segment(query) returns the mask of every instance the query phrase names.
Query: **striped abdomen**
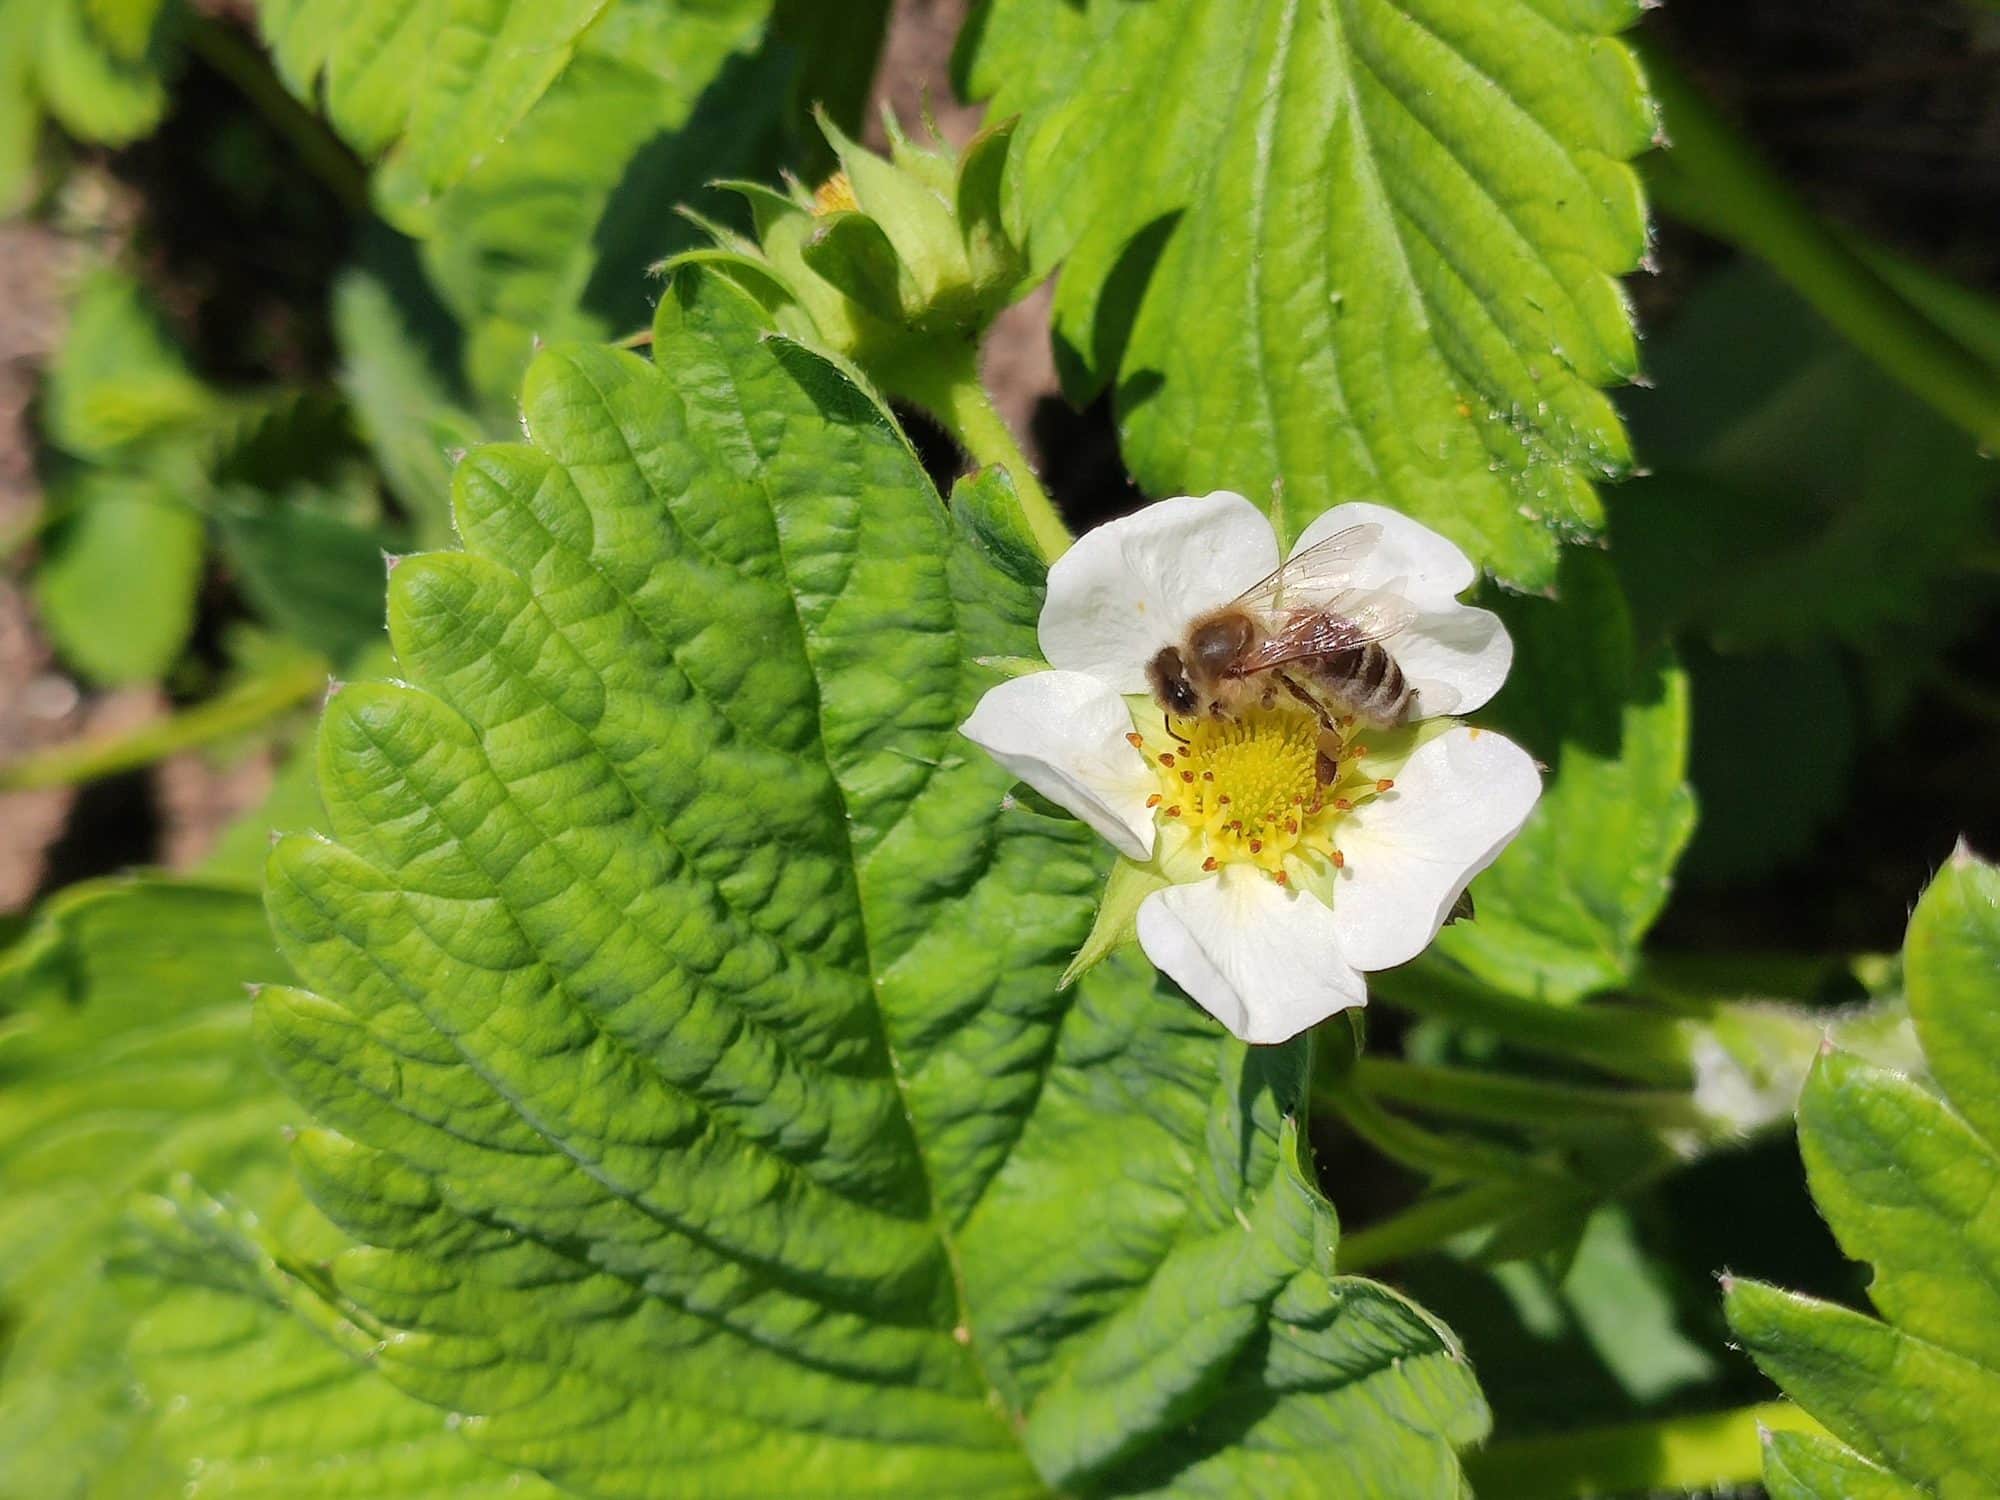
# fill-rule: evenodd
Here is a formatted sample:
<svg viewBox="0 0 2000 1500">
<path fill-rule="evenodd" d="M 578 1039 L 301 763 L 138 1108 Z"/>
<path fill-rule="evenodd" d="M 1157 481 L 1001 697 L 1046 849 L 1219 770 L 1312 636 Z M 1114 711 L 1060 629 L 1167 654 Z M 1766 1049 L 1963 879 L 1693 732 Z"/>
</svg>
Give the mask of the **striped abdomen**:
<svg viewBox="0 0 2000 1500">
<path fill-rule="evenodd" d="M 1371 642 L 1288 664 L 1287 669 L 1313 696 L 1337 712 L 1375 726 L 1392 727 L 1404 723 L 1414 713 L 1416 693 L 1388 650 L 1378 642 Z"/>
</svg>

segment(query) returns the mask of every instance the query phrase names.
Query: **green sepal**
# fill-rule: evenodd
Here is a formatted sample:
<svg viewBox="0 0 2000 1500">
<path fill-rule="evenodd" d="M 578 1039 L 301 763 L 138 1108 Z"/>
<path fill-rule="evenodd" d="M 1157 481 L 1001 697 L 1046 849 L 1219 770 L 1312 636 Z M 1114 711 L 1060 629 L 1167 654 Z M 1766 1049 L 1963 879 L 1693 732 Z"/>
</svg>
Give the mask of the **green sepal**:
<svg viewBox="0 0 2000 1500">
<path fill-rule="evenodd" d="M 1023 276 L 1028 266 L 1024 238 L 1008 213 L 1009 198 L 1005 191 L 1006 167 L 1018 117 L 1011 117 L 983 128 L 967 146 L 959 161 L 955 194 L 957 215 L 974 284 L 982 288 L 1008 288 Z"/>
<path fill-rule="evenodd" d="M 910 296 L 909 277 L 881 224 L 864 214 L 850 211 L 831 214 L 819 221 L 800 249 L 801 257 L 811 270 L 877 317 L 892 323 L 922 311 Z"/>
<path fill-rule="evenodd" d="M 1066 989 L 1098 963 L 1126 944 L 1136 941 L 1136 917 L 1145 897 L 1173 883 L 1153 864 L 1142 865 L 1121 855 L 1112 868 L 1091 932 L 1059 980 L 1059 987 Z"/>
<path fill-rule="evenodd" d="M 880 223 L 924 303 L 932 303 L 968 281 L 969 275 L 962 242 L 948 202 L 918 175 L 859 146 L 822 113 L 818 121 L 847 175 L 859 211 Z"/>
</svg>

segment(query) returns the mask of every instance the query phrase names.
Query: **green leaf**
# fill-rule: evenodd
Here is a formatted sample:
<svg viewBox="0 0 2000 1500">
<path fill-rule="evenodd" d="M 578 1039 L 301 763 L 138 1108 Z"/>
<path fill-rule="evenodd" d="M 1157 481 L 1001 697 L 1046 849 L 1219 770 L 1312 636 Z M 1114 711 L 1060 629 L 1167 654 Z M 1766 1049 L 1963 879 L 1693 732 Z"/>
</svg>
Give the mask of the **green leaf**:
<svg viewBox="0 0 2000 1500">
<path fill-rule="evenodd" d="M 1796 654 L 1769 652 L 1724 655 L 1695 641 L 1681 647 L 1691 686 L 1693 731 L 1689 768 L 1701 817 L 1680 872 L 1683 879 L 1721 883 L 1752 881 L 1807 854 L 1815 834 L 1847 809 L 1850 785 L 1860 757 L 1860 710 L 1842 653 L 1824 644 Z M 1803 725 L 1810 725 L 1812 754 L 1745 754 L 1746 746 L 1782 746 Z"/>
<path fill-rule="evenodd" d="M 331 840 L 291 837 L 273 850 L 266 900 L 303 986 L 262 990 L 257 1029 L 284 1083 L 332 1132 L 302 1136 L 298 1164 L 314 1200 L 358 1242 L 307 1287 L 326 1322 L 358 1328 L 390 1381 L 455 1412 L 480 1450 L 596 1496 L 785 1493 L 806 1473 L 832 1494 L 1235 1493 L 1456 1496 L 1456 1449 L 1484 1432 L 1485 1408 L 1450 1336 L 1386 1288 L 1330 1274 L 1337 1227 L 1302 1158 L 1306 1046 L 1246 1050 L 1137 964 L 1113 957 L 1066 992 L 1056 980 L 1088 929 L 1104 861 L 1081 827 L 1007 802 L 1008 776 L 962 744 L 954 728 L 993 677 L 975 658 L 1030 651 L 1039 589 L 993 475 L 969 482 L 948 514 L 884 413 L 832 366 L 763 330 L 756 305 L 721 281 L 682 279 L 660 306 L 652 358 L 566 345 L 536 360 L 522 400 L 529 442 L 476 449 L 453 480 L 463 552 L 408 558 L 391 577 L 390 630 L 403 682 L 348 685 L 329 704 L 318 760 Z"/>
<path fill-rule="evenodd" d="M 133 278 L 108 266 L 88 273 L 72 297 L 68 330 L 48 370 L 43 417 L 44 432 L 55 445 L 74 456 L 104 461 L 135 461 L 160 447 L 211 431 L 230 414 L 230 406 L 195 376 L 158 312 Z"/>
<path fill-rule="evenodd" d="M 476 1454 L 440 1415 L 377 1379 L 326 1330 L 289 1314 L 288 1279 L 339 1239 L 299 1198 L 286 1170 L 281 1127 L 291 1112 L 254 1054 L 242 975 L 280 972 L 259 901 L 248 889 L 151 880 L 71 887 L 42 910 L 29 934 L 0 961 L 0 1142 L 0 1496 L 30 1500 L 57 1494 L 138 1500 L 218 1493 L 305 1500 L 362 1494 L 429 1500 L 511 1493 L 547 1500 L 547 1489 Z M 281 1237 L 288 1248 L 281 1268 L 268 1247 Z"/>
<path fill-rule="evenodd" d="M 584 32 L 606 10 L 606 0 L 261 0 L 261 26 L 286 83 L 304 99 L 322 98 L 327 115 L 344 139 L 367 157 L 393 153 L 376 191 L 387 216 L 405 224 L 421 222 L 427 202 L 469 172 L 503 141 L 563 72 Z"/>
<path fill-rule="evenodd" d="M 717 176 L 766 174 L 776 151 L 779 123 L 790 96 L 791 58 L 765 38 L 769 0 L 718 0 L 714 5 L 620 4 L 582 38 L 573 61 L 540 104 L 484 162 L 434 205 L 422 250 L 426 271 L 466 331 L 465 367 L 470 383 L 491 410 L 510 418 L 522 372 L 538 342 L 623 336 L 643 326 L 658 288 L 643 274 L 650 265 L 694 239 L 694 230 L 669 212 Z"/>
<path fill-rule="evenodd" d="M 1905 640 L 1938 610 L 1937 593 L 1995 538 L 1992 504 L 2000 479 L 1972 440 L 1845 343 L 1769 271 L 1744 264 L 1716 277 L 1700 290 L 1651 352 L 1655 389 L 1633 393 L 1626 403 L 1640 450 L 1657 474 L 1618 491 L 1611 508 L 1616 556 L 1647 630 L 1693 629 L 1728 651 L 1802 651 L 1831 641 L 1868 652 L 1888 633 Z M 1947 288 L 1958 324 L 1992 335 L 2000 329 L 2000 309 L 1957 288 Z"/>
<path fill-rule="evenodd" d="M 1830 1495 L 1847 1500 L 1926 1500 L 1928 1492 L 1905 1483 L 1825 1438 L 1806 1434 L 1780 1433 L 1771 1435 L 1765 1445 L 1764 1484 L 1772 1500 L 1821 1500 Z"/>
<path fill-rule="evenodd" d="M 1904 956 L 1912 1019 L 1939 1091 L 1829 1047 L 1810 1076 L 1799 1105 L 1799 1138 L 1815 1200 L 1845 1253 L 1874 1267 L 1868 1294 L 1884 1320 L 1745 1280 L 1727 1287 L 1726 1306 L 1732 1329 L 1762 1368 L 1866 1463 L 1888 1470 L 1921 1493 L 1947 1497 L 1985 1495 L 2000 1467 L 2000 1438 L 1988 1417 L 2000 1401 L 2000 1158 L 1993 1145 L 2000 1107 L 2000 871 L 1961 850 L 1934 880 L 1913 914 Z M 1848 1484 L 1855 1461 L 1789 1449 L 1784 1457 L 1789 1494 L 1832 1497 L 1868 1492 Z M 1884 1483 L 1875 1492 L 1905 1493 Z"/>
<path fill-rule="evenodd" d="M 45 112 L 80 140 L 118 146 L 150 131 L 166 109 L 171 24 L 177 12 L 168 0 L 0 0 L 0 216 L 26 208 L 36 189 L 35 164 L 42 117 Z"/>
<path fill-rule="evenodd" d="M 1604 556 L 1579 550 L 1565 555 L 1556 601 L 1504 596 L 1496 601 L 1516 642 L 1516 659 L 1506 687 L 1484 718 L 1511 735 L 1551 768 L 1550 783 L 1525 829 L 1475 885 L 1476 919 L 1446 928 L 1434 949 L 1505 993 L 1565 1003 L 1623 981 L 1633 970 L 1640 941 L 1664 902 L 1676 860 L 1694 825 L 1694 804 L 1684 781 L 1689 727 L 1687 682 L 1667 650 L 1638 646 L 1617 579 Z"/>
<path fill-rule="evenodd" d="M 388 533 L 318 507 L 309 493 L 294 487 L 273 498 L 226 492 L 217 505 L 219 534 L 248 599 L 271 624 L 341 664 L 382 638 L 381 609 Z"/>
<path fill-rule="evenodd" d="M 204 552 L 204 524 L 201 516 L 151 476 L 109 469 L 89 469 L 68 473 L 55 487 L 64 518 L 49 538 L 34 584 L 41 622 L 67 661 L 96 683 L 117 684 L 158 679 L 180 654 L 192 626 Z"/>
<path fill-rule="evenodd" d="M 1396 506 L 1445 532 L 1506 581 L 1539 588 L 1553 577 L 1560 537 L 1596 530 L 1602 517 L 1592 483 L 1627 468 L 1627 441 L 1601 386 L 1629 379 L 1638 366 L 1627 310 L 1614 277 L 1639 263 L 1647 230 L 1631 158 L 1651 144 L 1655 126 L 1634 61 L 1612 34 L 1638 17 L 1634 0 L 1466 5 L 1449 0 L 1154 0 L 987 0 L 961 46 L 965 89 L 1024 119 L 1020 170 L 1037 264 L 1064 263 L 1054 323 L 1067 389 L 1078 399 L 1114 382 L 1127 464 L 1152 493 L 1232 488 L 1269 502 L 1288 535 L 1330 505 L 1362 495 Z"/>
<path fill-rule="evenodd" d="M 116 145 L 129 142 L 151 130 L 164 112 L 167 96 L 163 74 L 165 45 L 172 11 L 166 0 L 57 0 L 40 6 L 43 15 L 37 70 L 38 90 L 51 116 L 71 134 L 85 141 Z"/>
<path fill-rule="evenodd" d="M 355 411 L 356 421 L 389 486 L 410 517 L 415 538 L 424 546 L 440 546 L 450 539 L 449 492 L 453 455 L 485 436 L 468 410 L 470 395 L 458 388 L 462 351 L 452 340 L 444 350 L 435 347 L 437 332 L 447 340 L 457 331 L 442 308 L 431 304 L 406 242 L 398 242 L 392 251 L 377 256 L 387 267 L 352 270 L 338 279 L 333 289 L 331 315 L 340 354 L 340 385 Z"/>
<path fill-rule="evenodd" d="M 270 971 L 275 958 L 257 902 L 247 891 L 143 881 L 71 887 L 45 907 L 27 936 L 0 956 L 0 1495 L 10 1499 L 86 1493 L 86 1483 L 102 1478 L 103 1495 L 172 1494 L 180 1478 L 145 1448 L 146 1412 L 123 1352 L 127 1314 L 105 1286 L 102 1269 L 114 1228 L 129 1198 L 178 1172 L 201 1171 L 244 1185 L 282 1172 L 281 1103 L 248 1044 L 250 1015 L 239 984 L 242 975 Z"/>
<path fill-rule="evenodd" d="M 1408 1286 L 1458 1331 L 1483 1376 L 1502 1433 L 1542 1431 L 1637 1417 L 1669 1402 L 1685 1406 L 1688 1387 L 1707 1393 L 1722 1369 L 1703 1328 L 1688 1326 L 1690 1308 L 1710 1306 L 1711 1283 L 1705 1275 L 1699 1284 L 1644 1245 L 1624 1207 L 1601 1203 L 1591 1211 L 1573 1256 L 1560 1262 L 1551 1257 L 1485 1266 L 1454 1258 L 1413 1259 L 1402 1274 Z"/>
</svg>

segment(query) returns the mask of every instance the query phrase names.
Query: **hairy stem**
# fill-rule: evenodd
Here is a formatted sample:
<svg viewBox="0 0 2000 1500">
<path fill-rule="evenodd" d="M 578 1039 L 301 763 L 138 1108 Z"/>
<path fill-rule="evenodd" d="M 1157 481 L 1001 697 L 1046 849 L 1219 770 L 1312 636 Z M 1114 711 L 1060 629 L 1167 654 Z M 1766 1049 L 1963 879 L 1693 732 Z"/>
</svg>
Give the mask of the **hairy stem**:
<svg viewBox="0 0 2000 1500">
<path fill-rule="evenodd" d="M 1553 1500 L 1612 1494 L 1708 1489 L 1757 1481 L 1762 1465 L 1763 1431 L 1824 1432 L 1818 1424 L 1790 1402 L 1770 1402 L 1718 1412 L 1588 1428 L 1553 1435 L 1498 1442 L 1466 1457 L 1467 1474 L 1479 1494 L 1530 1495 Z"/>
<path fill-rule="evenodd" d="M 1669 1090 L 1629 1090 L 1584 1086 L 1455 1067 L 1415 1064 L 1392 1059 L 1363 1057 L 1354 1064 L 1354 1085 L 1365 1094 L 1458 1118 L 1513 1125 L 1568 1135 L 1594 1135 L 1609 1122 L 1655 1129 L 1703 1131 L 1714 1127 L 1688 1092 Z"/>
<path fill-rule="evenodd" d="M 79 784 L 150 764 L 172 754 L 223 740 L 272 721 L 324 689 L 329 671 L 324 660 L 294 662 L 238 685 L 211 700 L 181 712 L 149 722 L 128 733 L 110 738 L 65 744 L 0 765 L 0 793 Z"/>
<path fill-rule="evenodd" d="M 1689 1058 L 1691 1021 L 1623 1003 L 1556 1004 L 1515 999 L 1486 989 L 1477 982 L 1434 963 L 1418 963 L 1403 970 L 1387 971 L 1372 977 L 1373 987 L 1391 1002 L 1412 1012 L 1456 1025 L 1483 1029 L 1520 1049 L 1591 1066 L 1616 1076 L 1668 1088 L 1688 1088 L 1694 1083 Z"/>
<path fill-rule="evenodd" d="M 236 88 L 273 129 L 286 139 L 300 160 L 352 215 L 365 218 L 371 213 L 366 172 L 321 120 L 286 91 L 265 57 L 230 24 L 210 17 L 192 14 L 185 19 L 183 33 L 189 49 Z"/>
<path fill-rule="evenodd" d="M 1311 1098 L 1315 1109 L 1324 1108 L 1339 1116 L 1354 1133 L 1388 1158 L 1415 1171 L 1444 1182 L 1479 1180 L 1519 1182 L 1536 1174 L 1536 1164 L 1522 1153 L 1476 1138 L 1442 1133 L 1414 1124 L 1383 1109 L 1350 1072 L 1349 1076 L 1317 1088 Z"/>
<path fill-rule="evenodd" d="M 969 346 L 922 363 L 912 361 L 884 375 L 884 382 L 893 393 L 916 404 L 942 424 L 979 465 L 1001 465 L 1011 476 L 1026 524 L 1043 558 L 1053 563 L 1074 541 L 1048 493 L 979 379 L 977 350 Z"/>
<path fill-rule="evenodd" d="M 1537 1195 L 1519 1179 L 1485 1181 L 1445 1195 L 1426 1197 L 1409 1208 L 1366 1228 L 1343 1234 L 1336 1248 L 1336 1266 L 1342 1274 L 1360 1273 L 1436 1249 L 1464 1233 L 1487 1226 L 1517 1212 Z"/>
<path fill-rule="evenodd" d="M 2000 451 L 2000 371 L 1909 301 L 1802 201 L 1657 47 L 1643 47 L 1650 85 L 1662 108 L 1672 149 L 1645 158 L 1646 181 L 1653 199 L 1669 213 L 1768 262 L 1847 339 L 1911 391 L 1968 432 L 1989 451 Z"/>
</svg>

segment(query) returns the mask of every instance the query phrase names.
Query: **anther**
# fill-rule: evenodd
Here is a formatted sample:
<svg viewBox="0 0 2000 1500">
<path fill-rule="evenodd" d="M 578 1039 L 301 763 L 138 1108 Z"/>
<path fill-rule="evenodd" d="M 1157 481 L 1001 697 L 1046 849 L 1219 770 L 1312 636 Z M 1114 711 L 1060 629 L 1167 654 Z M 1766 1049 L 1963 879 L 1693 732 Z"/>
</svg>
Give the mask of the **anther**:
<svg viewBox="0 0 2000 1500">
<path fill-rule="evenodd" d="M 1338 811 L 1345 812 L 1353 810 L 1353 803 L 1349 798 L 1334 798 L 1333 806 Z"/>
<path fill-rule="evenodd" d="M 1205 871 L 1214 872 L 1219 866 L 1219 862 L 1214 856 L 1210 856 L 1204 860 L 1203 868 Z"/>
<path fill-rule="evenodd" d="M 1162 795 L 1155 793 L 1148 797 L 1145 804 L 1149 809 L 1158 806 L 1163 800 Z"/>
<path fill-rule="evenodd" d="M 1193 783 L 1196 779 L 1192 770 L 1183 769 L 1180 773 L 1181 779 L 1187 783 Z"/>
<path fill-rule="evenodd" d="M 1172 767 L 1176 762 L 1174 754 L 1170 752 L 1164 752 L 1159 757 L 1159 763 L 1163 766 L 1168 767 Z"/>
<path fill-rule="evenodd" d="M 1219 794 L 1217 798 L 1217 806 L 1225 806 L 1230 804 L 1231 800 L 1228 794 Z"/>
<path fill-rule="evenodd" d="M 1347 753 L 1350 758 L 1358 758 L 1369 754 L 1368 746 L 1357 743 L 1348 747 Z"/>
<path fill-rule="evenodd" d="M 1130 745 L 1136 748 L 1143 748 L 1144 744 L 1143 736 L 1136 732 L 1130 732 L 1125 737 Z"/>
<path fill-rule="evenodd" d="M 1172 818 L 1179 817 L 1182 810 L 1179 804 L 1175 804 L 1165 809 L 1165 816 Z"/>
<path fill-rule="evenodd" d="M 1384 778 L 1376 780 L 1375 787 L 1376 793 L 1386 793 L 1394 787 L 1395 783 L 1393 778 Z"/>
<path fill-rule="evenodd" d="M 1287 832 L 1291 834 L 1296 834 L 1299 830 L 1299 822 L 1296 817 L 1286 819 L 1285 827 Z"/>
<path fill-rule="evenodd" d="M 1331 861 L 1335 869 L 1344 869 L 1345 865 L 1345 860 L 1344 853 L 1338 849 L 1334 849 L 1331 853 Z"/>
<path fill-rule="evenodd" d="M 1213 782 L 1215 778 L 1213 770 L 1205 770 L 1202 774 L 1202 780 Z"/>
<path fill-rule="evenodd" d="M 1263 846 L 1263 840 L 1252 837 L 1248 842 L 1249 851 L 1253 854 L 1261 853 Z"/>
<path fill-rule="evenodd" d="M 1280 870 L 1275 872 L 1273 878 L 1276 883 L 1281 886 L 1285 886 L 1289 884 L 1289 879 L 1288 872 Z"/>
</svg>

